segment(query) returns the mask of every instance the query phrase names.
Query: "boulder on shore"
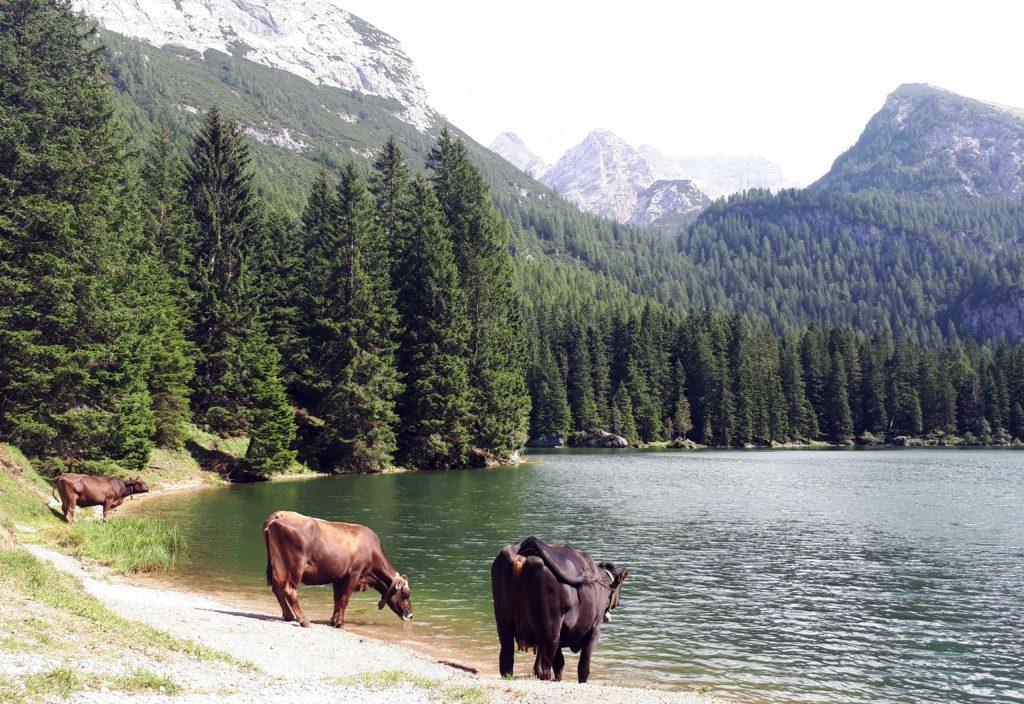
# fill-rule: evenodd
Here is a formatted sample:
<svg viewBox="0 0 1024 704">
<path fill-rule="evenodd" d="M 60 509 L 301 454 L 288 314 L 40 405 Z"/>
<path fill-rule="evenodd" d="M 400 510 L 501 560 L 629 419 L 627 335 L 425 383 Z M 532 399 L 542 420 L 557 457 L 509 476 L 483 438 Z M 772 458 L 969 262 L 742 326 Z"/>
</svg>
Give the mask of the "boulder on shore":
<svg viewBox="0 0 1024 704">
<path fill-rule="evenodd" d="M 627 439 L 619 435 L 600 429 L 596 429 L 589 432 L 574 434 L 570 439 L 570 445 L 574 447 L 591 448 L 625 448 L 629 447 L 629 443 Z"/>
<path fill-rule="evenodd" d="M 544 434 L 530 439 L 526 444 L 527 447 L 536 448 L 558 448 L 565 447 L 566 443 L 565 439 L 554 433 Z"/>
</svg>

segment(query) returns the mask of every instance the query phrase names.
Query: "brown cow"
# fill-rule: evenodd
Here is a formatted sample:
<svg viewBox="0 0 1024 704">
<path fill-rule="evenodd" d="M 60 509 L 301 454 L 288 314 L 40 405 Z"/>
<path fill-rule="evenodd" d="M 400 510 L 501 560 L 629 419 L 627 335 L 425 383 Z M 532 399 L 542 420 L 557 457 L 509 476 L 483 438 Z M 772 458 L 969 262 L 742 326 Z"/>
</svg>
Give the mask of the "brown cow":
<svg viewBox="0 0 1024 704">
<path fill-rule="evenodd" d="M 387 605 L 404 621 L 412 618 L 411 593 L 407 576 L 399 574 L 382 549 L 378 536 L 370 529 L 361 525 L 321 520 L 288 511 L 277 511 L 267 519 L 263 528 L 268 558 L 266 573 L 267 580 L 279 602 L 285 621 L 297 620 L 303 628 L 310 625 L 298 602 L 297 591 L 299 584 L 314 585 L 332 584 L 334 591 L 334 610 L 329 625 L 343 628 L 346 607 L 353 592 L 373 587 L 381 594 L 378 610 Z"/>
<path fill-rule="evenodd" d="M 71 473 L 62 473 L 57 479 L 54 491 L 60 495 L 64 520 L 69 523 L 74 522 L 77 507 L 103 506 L 103 520 L 107 520 L 110 512 L 122 504 L 125 498 L 135 494 L 149 492 L 149 487 L 138 478 L 123 479 Z"/>
<path fill-rule="evenodd" d="M 609 612 L 618 605 L 621 586 L 627 575 L 627 569 L 620 570 L 609 562 L 595 563 L 588 553 L 569 547 L 549 545 L 531 536 L 521 543 L 505 546 L 492 565 L 491 576 L 495 618 L 500 643 L 499 670 L 503 677 L 512 676 L 516 644 L 520 650 L 536 649 L 534 674 L 542 680 L 561 680 L 565 662 L 562 649 L 566 647 L 579 654 L 578 681 L 583 684 L 589 679 L 591 658 L 598 641 L 602 622 L 611 620 Z"/>
</svg>

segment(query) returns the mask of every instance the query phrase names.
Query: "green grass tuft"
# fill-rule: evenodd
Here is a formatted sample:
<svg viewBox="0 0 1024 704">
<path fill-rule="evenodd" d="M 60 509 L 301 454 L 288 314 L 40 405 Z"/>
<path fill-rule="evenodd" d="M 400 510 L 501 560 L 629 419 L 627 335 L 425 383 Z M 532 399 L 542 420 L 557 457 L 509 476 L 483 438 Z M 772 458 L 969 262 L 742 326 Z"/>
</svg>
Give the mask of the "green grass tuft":
<svg viewBox="0 0 1024 704">
<path fill-rule="evenodd" d="M 55 697 L 65 702 L 73 692 L 84 688 L 85 683 L 75 671 L 66 667 L 60 667 L 49 671 L 27 676 L 21 679 L 25 686 L 24 694 L 30 699 Z"/>
<path fill-rule="evenodd" d="M 179 529 L 152 518 L 117 518 L 105 523 L 97 521 L 88 521 L 76 524 L 68 529 L 59 529 L 58 545 L 74 556 L 90 557 L 110 566 L 118 572 L 149 572 L 167 570 L 175 565 L 186 544 Z"/>
<path fill-rule="evenodd" d="M 358 674 L 337 680 L 342 685 L 355 686 L 376 690 L 407 686 L 428 691 L 432 698 L 444 704 L 490 704 L 490 698 L 482 687 L 451 685 L 439 680 L 415 676 L 399 670 L 385 670 Z"/>
<path fill-rule="evenodd" d="M 160 692 L 170 696 L 181 692 L 181 686 L 170 680 L 143 669 L 139 669 L 128 675 L 118 677 L 114 682 L 114 688 L 128 693 L 149 692 Z"/>
</svg>

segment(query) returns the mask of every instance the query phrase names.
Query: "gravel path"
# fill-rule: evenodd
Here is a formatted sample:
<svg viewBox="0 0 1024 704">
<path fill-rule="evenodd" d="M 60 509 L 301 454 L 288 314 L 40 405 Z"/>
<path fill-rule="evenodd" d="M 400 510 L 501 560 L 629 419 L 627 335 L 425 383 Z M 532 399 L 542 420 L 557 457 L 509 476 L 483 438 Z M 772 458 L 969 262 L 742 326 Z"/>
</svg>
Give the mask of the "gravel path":
<svg viewBox="0 0 1024 704">
<path fill-rule="evenodd" d="M 552 683 L 526 679 L 511 681 L 474 675 L 441 664 L 409 648 L 321 625 L 306 629 L 281 620 L 278 615 L 227 605 L 212 599 L 175 590 L 134 585 L 101 571 L 87 568 L 73 558 L 36 546 L 27 546 L 33 554 L 81 580 L 85 590 L 120 615 L 217 650 L 255 666 L 254 670 L 221 664 L 197 666 L 194 661 L 164 662 L 162 675 L 183 686 L 185 692 L 203 692 L 173 696 L 93 692 L 77 695 L 78 702 L 192 702 L 292 704 L 319 702 L 346 704 L 407 702 L 411 704 L 457 700 L 453 688 L 484 688 L 491 702 L 617 704 L 714 704 L 722 701 L 705 695 L 577 683 Z M 397 673 L 433 683 L 428 689 L 400 682 L 375 691 L 352 683 L 368 673 Z"/>
</svg>

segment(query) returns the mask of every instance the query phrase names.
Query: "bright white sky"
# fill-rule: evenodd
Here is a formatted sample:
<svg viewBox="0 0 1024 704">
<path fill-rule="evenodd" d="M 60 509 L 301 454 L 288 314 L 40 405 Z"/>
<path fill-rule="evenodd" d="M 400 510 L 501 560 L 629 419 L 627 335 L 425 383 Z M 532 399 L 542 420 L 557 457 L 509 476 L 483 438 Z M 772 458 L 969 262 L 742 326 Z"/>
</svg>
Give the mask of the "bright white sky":
<svg viewBox="0 0 1024 704">
<path fill-rule="evenodd" d="M 1017 0 L 956 2 L 907 0 L 809 1 L 728 0 L 604 2 L 600 0 L 428 0 L 339 0 L 340 5 L 399 39 L 418 66 L 435 107 L 484 145 L 501 131 L 515 131 L 532 150 L 551 162 L 593 128 L 608 128 L 635 145 L 646 142 L 669 154 L 755 153 L 777 162 L 789 180 L 808 184 L 827 170 L 837 155 L 852 144 L 889 92 L 903 82 L 925 82 L 988 101 L 1024 107 L 1022 32 L 1024 28 L 1024 4 Z"/>
</svg>

